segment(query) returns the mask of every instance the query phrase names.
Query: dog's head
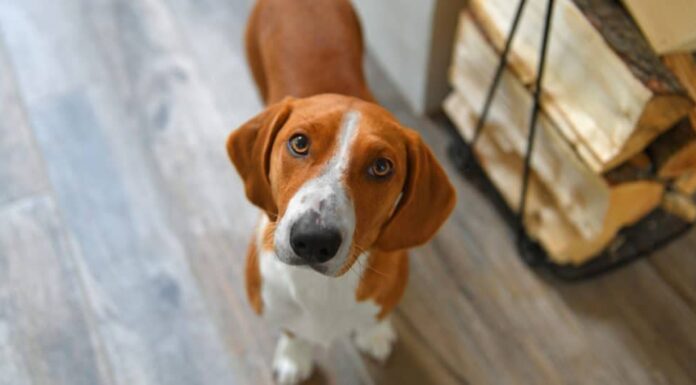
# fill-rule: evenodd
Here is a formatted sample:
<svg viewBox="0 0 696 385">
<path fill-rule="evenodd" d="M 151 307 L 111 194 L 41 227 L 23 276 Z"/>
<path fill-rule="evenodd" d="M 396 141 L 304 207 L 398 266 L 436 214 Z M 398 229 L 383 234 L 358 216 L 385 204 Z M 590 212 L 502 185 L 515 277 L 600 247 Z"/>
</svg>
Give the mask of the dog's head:
<svg viewBox="0 0 696 385">
<path fill-rule="evenodd" d="M 429 240 L 451 212 L 455 201 L 454 190 L 443 170 L 417 133 L 400 125 L 389 113 L 379 106 L 350 97 L 328 94 L 301 99 L 288 98 L 271 106 L 232 133 L 227 142 L 228 153 L 244 182 L 248 199 L 267 213 L 272 223 L 264 237 L 280 260 L 290 265 L 306 265 L 325 275 L 339 276 L 349 269 L 362 251 L 373 248 L 386 251 L 403 249 L 422 244 Z"/>
</svg>

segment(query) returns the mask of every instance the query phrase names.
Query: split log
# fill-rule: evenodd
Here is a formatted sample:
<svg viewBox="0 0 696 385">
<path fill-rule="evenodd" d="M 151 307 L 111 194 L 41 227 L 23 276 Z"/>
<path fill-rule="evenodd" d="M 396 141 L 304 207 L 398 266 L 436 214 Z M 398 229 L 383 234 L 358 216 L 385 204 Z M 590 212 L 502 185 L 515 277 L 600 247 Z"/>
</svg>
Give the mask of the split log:
<svg viewBox="0 0 696 385">
<path fill-rule="evenodd" d="M 691 124 L 689 119 L 684 119 L 672 129 L 663 134 L 653 143 L 648 147 L 647 152 L 656 168 L 658 176 L 665 179 L 671 179 L 679 177 L 684 174 L 691 171 L 696 170 L 696 130 Z"/>
<path fill-rule="evenodd" d="M 527 208 L 524 218 L 525 227 L 530 237 L 539 241 L 555 263 L 579 265 L 595 256 L 608 246 L 622 228 L 637 222 L 660 204 L 664 188 L 663 184 L 653 181 L 639 181 L 621 184 L 611 188 L 607 212 L 603 219 L 602 230 L 594 237 L 589 239 L 582 236 L 576 227 L 565 217 L 564 212 L 557 204 L 547 187 L 533 171 L 530 176 Z M 523 160 L 521 156 L 514 152 L 507 152 L 495 140 L 499 137 L 494 134 L 494 126 L 485 128 L 474 150 L 488 176 L 512 210 L 518 210 Z M 444 102 L 444 109 L 465 139 L 471 139 L 478 115 L 459 92 L 455 91 Z"/>
<path fill-rule="evenodd" d="M 551 32 L 542 100 L 542 107 L 589 166 L 596 172 L 603 172 L 613 168 L 642 150 L 657 136 L 680 120 L 694 104 L 678 81 L 660 61 L 620 5 L 612 1 L 599 0 L 560 0 L 556 4 Z M 535 79 L 546 0 L 528 0 L 510 55 L 510 66 L 526 85 L 530 86 Z M 501 52 L 515 9 L 508 0 L 471 0 L 471 10 L 491 43 Z"/>
<path fill-rule="evenodd" d="M 694 196 L 696 193 L 696 169 L 681 176 L 675 180 L 673 185 L 674 189 L 688 196 Z"/>
<path fill-rule="evenodd" d="M 550 255 L 562 262 L 566 262 L 567 240 L 578 237 L 579 233 L 571 223 L 563 216 L 555 201 L 534 171 L 530 175 L 526 209 L 524 217 L 525 226 L 529 235 L 540 242 Z M 480 162 L 488 177 L 496 187 L 508 205 L 513 211 L 517 211 L 519 207 L 519 199 L 522 180 L 522 158 L 516 153 L 504 151 L 495 141 L 493 131 L 486 127 L 479 138 L 474 150 Z M 471 140 L 475 123 L 478 117 L 468 105 L 464 98 L 455 91 L 446 100 L 443 106 L 445 111 L 462 135 L 467 141 Z"/>
<path fill-rule="evenodd" d="M 670 191 L 665 194 L 662 203 L 662 208 L 666 211 L 682 219 L 687 222 L 692 223 L 696 221 L 696 204 L 690 197 L 676 191 Z"/>
<path fill-rule="evenodd" d="M 551 121 L 542 113 L 539 120 L 534 154 L 531 163 L 532 168 L 547 187 L 550 194 L 571 222 L 585 238 L 592 238 L 601 232 L 609 201 L 609 187 L 603 179 L 587 167 L 561 135 Z M 467 11 L 463 12 L 460 19 L 450 76 L 452 83 L 469 105 L 480 107 L 491 82 L 497 61 L 497 54 L 484 38 Z M 531 94 L 511 72 L 506 70 L 503 75 L 488 117 L 489 129 L 505 152 L 513 152 L 522 158 L 526 150 L 529 116 L 532 104 Z"/>
<path fill-rule="evenodd" d="M 696 15 L 696 0 L 672 0 L 668 2 L 656 0 L 622 0 L 626 7 L 631 13 L 655 51 L 662 54 L 679 51 L 696 51 L 696 23 L 693 22 Z"/>
<path fill-rule="evenodd" d="M 696 195 L 696 169 L 694 169 L 685 173 L 674 180 L 673 184 L 673 188 L 678 191 L 688 196 L 691 196 L 695 198 L 694 195 Z M 696 111 L 692 111 L 690 115 L 690 120 L 692 128 L 696 127 Z"/>
</svg>

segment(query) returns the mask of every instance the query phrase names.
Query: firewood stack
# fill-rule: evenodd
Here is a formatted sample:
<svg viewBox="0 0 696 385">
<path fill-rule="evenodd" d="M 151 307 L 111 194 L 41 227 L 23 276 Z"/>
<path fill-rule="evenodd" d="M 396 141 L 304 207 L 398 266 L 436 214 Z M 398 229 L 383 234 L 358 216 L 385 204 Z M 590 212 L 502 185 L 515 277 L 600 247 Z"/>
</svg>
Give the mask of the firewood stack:
<svg viewBox="0 0 696 385">
<path fill-rule="evenodd" d="M 657 55 L 627 11 L 615 0 L 556 0 L 541 100 L 541 105 L 524 221 L 527 233 L 541 244 L 555 263 L 580 265 L 610 246 L 620 230 L 639 221 L 659 207 L 690 222 L 696 220 L 696 108 L 696 67 L 694 56 L 689 53 Z M 513 211 L 518 207 L 532 96 L 547 0 L 528 0 L 509 57 L 509 61 L 489 113 L 486 126 L 474 149 L 480 164 Z M 454 90 L 445 101 L 444 109 L 467 142 L 471 139 L 518 3 L 507 0 L 470 0 L 470 6 L 461 14 L 450 73 L 450 80 Z"/>
</svg>

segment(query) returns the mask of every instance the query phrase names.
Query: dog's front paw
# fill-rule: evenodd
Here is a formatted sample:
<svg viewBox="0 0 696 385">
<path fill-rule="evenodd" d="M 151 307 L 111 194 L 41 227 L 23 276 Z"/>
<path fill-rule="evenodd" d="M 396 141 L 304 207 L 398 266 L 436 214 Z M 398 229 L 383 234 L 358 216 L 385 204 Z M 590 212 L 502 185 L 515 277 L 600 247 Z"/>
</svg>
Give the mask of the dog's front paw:
<svg viewBox="0 0 696 385">
<path fill-rule="evenodd" d="M 359 350 L 373 358 L 381 363 L 385 363 L 392 351 L 397 338 L 396 333 L 388 319 L 384 320 L 369 328 L 362 330 L 356 331 L 354 338 L 355 343 Z"/>
<path fill-rule="evenodd" d="M 282 385 L 293 385 L 298 384 L 309 378 L 312 373 L 313 368 L 312 349 L 308 343 L 297 338 L 290 337 L 283 334 L 277 345 L 273 363 L 273 375 L 277 384 Z"/>
</svg>

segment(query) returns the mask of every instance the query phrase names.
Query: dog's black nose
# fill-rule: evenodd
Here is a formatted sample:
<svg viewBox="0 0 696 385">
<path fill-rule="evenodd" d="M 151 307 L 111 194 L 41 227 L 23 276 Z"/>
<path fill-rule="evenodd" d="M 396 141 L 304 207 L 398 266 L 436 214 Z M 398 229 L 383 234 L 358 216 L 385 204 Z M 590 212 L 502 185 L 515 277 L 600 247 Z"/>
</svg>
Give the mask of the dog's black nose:
<svg viewBox="0 0 696 385">
<path fill-rule="evenodd" d="M 337 228 L 323 225 L 320 222 L 318 213 L 311 211 L 298 219 L 292 226 L 290 232 L 290 239 L 291 247 L 297 255 L 309 264 L 323 263 L 334 257 L 340 247 L 342 240 L 341 235 Z"/>
</svg>

